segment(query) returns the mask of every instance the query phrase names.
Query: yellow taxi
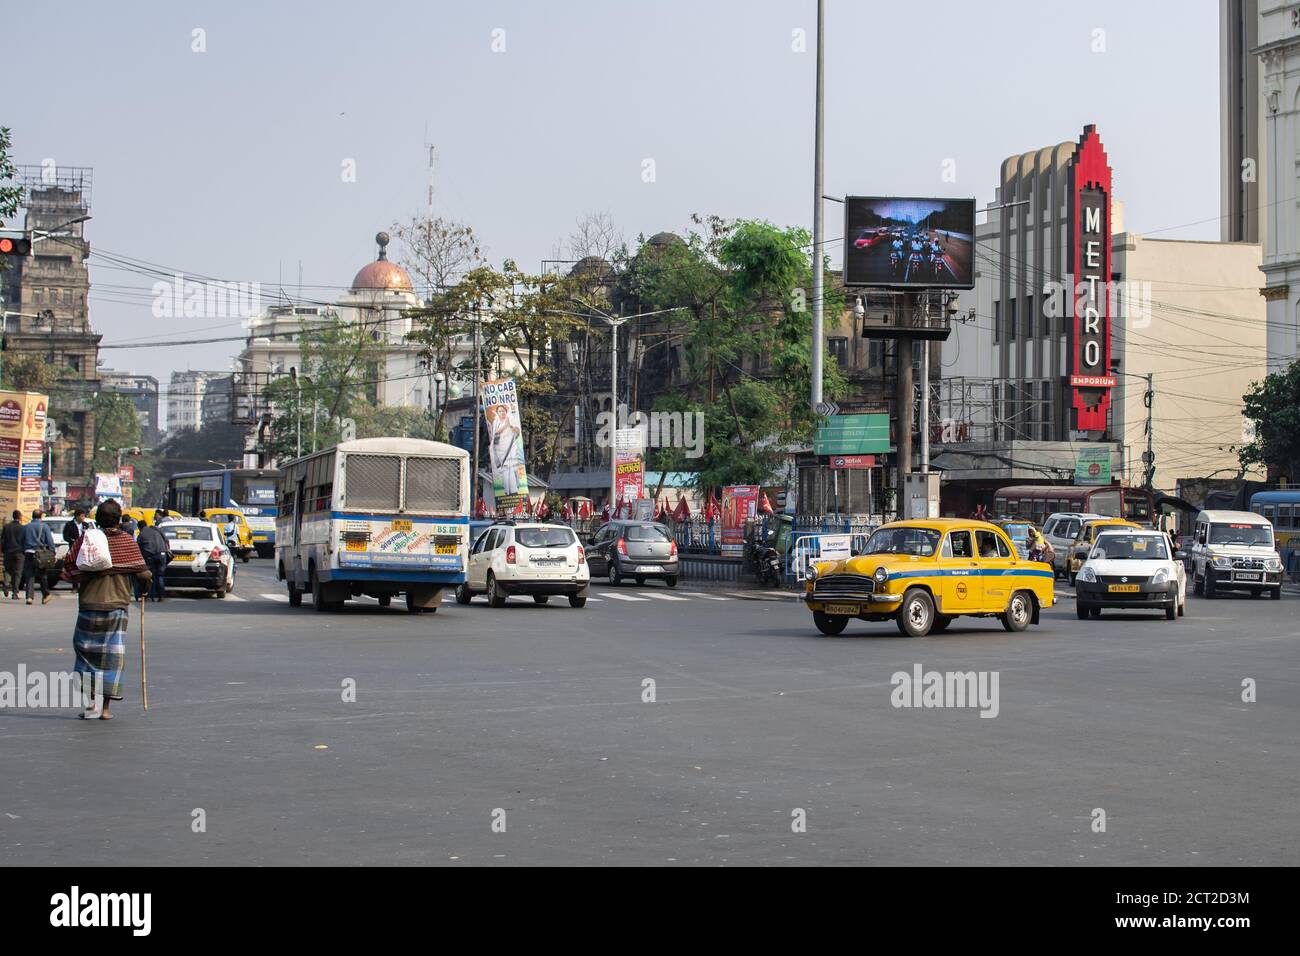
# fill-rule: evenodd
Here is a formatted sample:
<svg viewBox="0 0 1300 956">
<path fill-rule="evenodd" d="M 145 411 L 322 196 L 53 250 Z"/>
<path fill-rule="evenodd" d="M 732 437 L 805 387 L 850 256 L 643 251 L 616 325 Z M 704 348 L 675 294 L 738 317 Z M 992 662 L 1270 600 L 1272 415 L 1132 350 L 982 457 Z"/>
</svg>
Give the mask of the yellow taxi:
<svg viewBox="0 0 1300 956">
<path fill-rule="evenodd" d="M 1069 565 L 1068 578 L 1071 586 L 1075 585 L 1077 576 L 1095 540 L 1099 529 L 1115 527 L 1126 527 L 1139 528 L 1143 526 L 1126 519 L 1112 517 L 1112 518 L 1091 519 L 1082 524 L 1074 542 L 1070 546 L 1068 561 Z"/>
<path fill-rule="evenodd" d="M 920 636 L 944 630 L 958 616 L 997 617 L 1007 631 L 1020 632 L 1039 621 L 1039 611 L 1054 604 L 1054 576 L 1050 565 L 1020 558 L 1011 540 L 1001 528 L 984 521 L 961 519 L 930 519 L 886 523 L 872 534 L 861 554 L 842 560 L 813 562 L 807 575 L 805 602 L 819 631 L 828 635 L 839 635 L 853 618 L 871 621 L 894 620 L 904 636 Z"/>
<path fill-rule="evenodd" d="M 228 508 L 210 508 L 201 510 L 200 517 L 204 520 L 222 527 L 231 521 L 235 523 L 237 531 L 237 544 L 230 546 L 230 550 L 242 561 L 246 563 L 255 549 L 252 531 L 243 513 L 239 510 Z"/>
<path fill-rule="evenodd" d="M 133 517 L 137 522 L 146 520 L 150 526 L 156 526 L 158 521 L 168 518 L 181 518 L 180 513 L 164 508 L 152 508 L 132 507 L 124 510 L 123 515 Z"/>
</svg>

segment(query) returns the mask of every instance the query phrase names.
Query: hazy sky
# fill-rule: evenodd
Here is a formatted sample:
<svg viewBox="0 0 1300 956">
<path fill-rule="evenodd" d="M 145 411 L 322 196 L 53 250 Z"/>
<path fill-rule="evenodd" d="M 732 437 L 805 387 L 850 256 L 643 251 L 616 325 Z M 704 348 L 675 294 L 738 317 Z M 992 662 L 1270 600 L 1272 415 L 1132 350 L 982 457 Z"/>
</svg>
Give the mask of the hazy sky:
<svg viewBox="0 0 1300 956">
<path fill-rule="evenodd" d="M 261 283 L 264 298 L 274 297 L 280 276 L 293 295 L 301 260 L 305 297 L 331 300 L 374 255 L 373 234 L 426 207 L 427 141 L 438 146 L 435 210 L 476 228 L 494 265 L 508 257 L 535 271 L 585 210 L 607 210 L 628 237 L 684 228 L 693 212 L 811 225 L 814 0 L 627 0 L 527 2 L 245 2 L 6 4 L 5 74 L 24 90 L 0 107 L 0 125 L 11 126 L 17 162 L 94 166 L 92 248 L 193 273 Z M 971 196 L 991 202 L 1000 162 L 1007 155 L 1078 137 L 1086 123 L 1096 123 L 1108 151 L 1129 229 L 1173 238 L 1218 239 L 1218 14 L 1214 0 L 1097 0 L 1087 6 L 1052 0 L 932 0 L 922 3 L 827 0 L 827 193 Z M 239 320 L 153 318 L 149 278 L 92 261 L 91 318 L 106 343 L 239 335 Z M 173 368 L 228 368 L 239 343 L 103 351 L 104 365 L 154 374 L 165 384 Z M 827 204 L 828 237 L 842 229 L 842 207 Z M 206 53 L 192 52 L 194 29 L 206 31 Z M 795 29 L 807 32 L 807 53 L 793 51 Z M 355 160 L 356 182 L 342 181 L 343 162 Z M 956 162 L 956 183 L 941 179 L 948 158 Z M 655 182 L 642 181 L 645 159 L 654 160 Z M 492 51 L 496 30 L 504 31 L 504 52 Z M 1097 29 L 1104 30 L 1104 52 L 1093 52 Z"/>
</svg>

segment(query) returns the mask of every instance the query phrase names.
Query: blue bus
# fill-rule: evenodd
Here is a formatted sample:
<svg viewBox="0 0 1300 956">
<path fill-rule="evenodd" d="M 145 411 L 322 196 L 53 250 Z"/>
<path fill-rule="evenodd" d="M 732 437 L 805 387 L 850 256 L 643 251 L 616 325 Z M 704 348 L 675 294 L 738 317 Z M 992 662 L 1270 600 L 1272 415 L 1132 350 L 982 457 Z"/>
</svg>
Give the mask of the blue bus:
<svg viewBox="0 0 1300 956">
<path fill-rule="evenodd" d="M 184 515 L 198 517 L 204 509 L 236 507 L 244 514 L 252 534 L 256 554 L 263 559 L 273 557 L 275 543 L 275 522 L 278 514 L 277 495 L 281 472 L 277 469 L 217 469 L 180 473 L 171 477 L 167 484 L 167 507 Z"/>
<path fill-rule="evenodd" d="M 1257 492 L 1251 497 L 1249 510 L 1264 517 L 1273 525 L 1275 546 L 1281 558 L 1283 566 L 1288 576 L 1295 577 L 1300 575 L 1300 487 Z"/>
</svg>

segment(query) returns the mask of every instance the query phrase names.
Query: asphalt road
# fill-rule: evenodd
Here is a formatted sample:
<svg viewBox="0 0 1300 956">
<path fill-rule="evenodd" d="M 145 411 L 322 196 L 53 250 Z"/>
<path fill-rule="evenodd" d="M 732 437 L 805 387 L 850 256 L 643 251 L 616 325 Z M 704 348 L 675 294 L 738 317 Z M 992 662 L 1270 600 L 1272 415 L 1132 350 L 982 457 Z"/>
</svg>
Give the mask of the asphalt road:
<svg viewBox="0 0 1300 956">
<path fill-rule="evenodd" d="M 127 690 L 112 722 L 82 722 L 69 710 L 0 710 L 0 864 L 1110 864 L 1114 865 L 1295 864 L 1300 861 L 1296 767 L 1300 765 L 1300 600 L 1191 599 L 1184 620 L 1108 613 L 1098 622 L 1079 622 L 1068 597 L 1025 634 L 1007 634 L 996 621 L 958 622 L 943 635 L 907 640 L 891 625 L 853 623 L 841 638 L 821 637 L 798 600 L 767 593 L 598 587 L 585 610 L 514 600 L 501 610 L 447 603 L 436 614 L 415 616 L 368 601 L 334 615 L 287 607 L 265 561 L 240 566 L 234 598 L 179 597 L 146 608 L 151 710 L 140 711 L 137 624 L 133 608 Z M 0 671 L 70 669 L 75 598 L 65 590 L 47 607 L 0 602 Z M 891 674 L 922 670 L 998 672 L 998 714 L 990 720 L 971 708 L 895 708 Z M 1242 702 L 1242 681 L 1257 681 L 1257 703 Z M 1106 832 L 1092 831 L 1097 808 L 1106 811 Z M 342 700 L 348 679 L 356 681 L 356 702 Z M 646 679 L 654 680 L 655 702 L 642 702 Z M 195 810 L 203 810 L 206 832 L 194 832 Z"/>
</svg>

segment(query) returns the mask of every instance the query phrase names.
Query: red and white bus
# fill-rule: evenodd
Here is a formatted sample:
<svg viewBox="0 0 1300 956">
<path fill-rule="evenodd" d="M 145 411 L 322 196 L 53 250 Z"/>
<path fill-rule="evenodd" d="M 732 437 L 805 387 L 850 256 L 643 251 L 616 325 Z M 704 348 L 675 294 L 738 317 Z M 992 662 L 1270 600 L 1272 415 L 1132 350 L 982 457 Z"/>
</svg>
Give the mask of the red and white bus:
<svg viewBox="0 0 1300 956">
<path fill-rule="evenodd" d="M 1017 517 L 1032 521 L 1040 528 L 1052 513 L 1088 513 L 1121 518 L 1148 525 L 1155 520 L 1156 508 L 1154 496 L 1150 490 L 1114 485 L 1093 486 L 1073 485 L 1014 485 L 996 490 L 993 508 L 994 515 L 1001 517 Z"/>
</svg>

